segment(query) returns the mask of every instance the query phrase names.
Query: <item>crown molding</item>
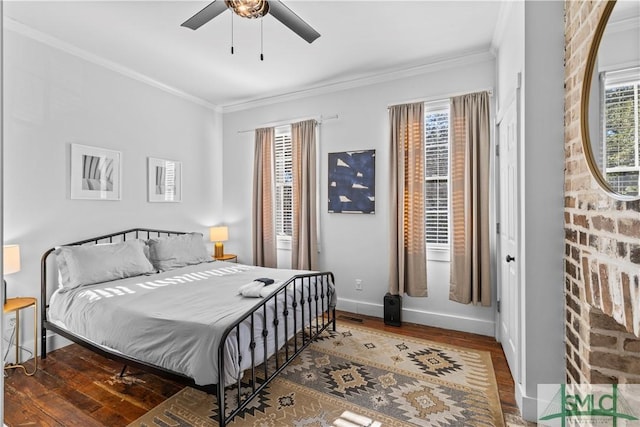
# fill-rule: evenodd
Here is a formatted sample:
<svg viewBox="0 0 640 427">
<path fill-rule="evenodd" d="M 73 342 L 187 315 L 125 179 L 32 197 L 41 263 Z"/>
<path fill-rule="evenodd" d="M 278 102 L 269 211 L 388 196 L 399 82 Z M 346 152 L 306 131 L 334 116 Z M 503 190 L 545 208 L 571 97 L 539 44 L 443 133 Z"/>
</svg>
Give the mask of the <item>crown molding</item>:
<svg viewBox="0 0 640 427">
<path fill-rule="evenodd" d="M 166 84 L 115 62 L 89 52 L 85 50 L 28 26 L 13 19 L 5 16 L 3 19 L 4 30 L 8 30 L 33 40 L 44 44 L 69 54 L 127 77 L 138 81 L 198 105 L 217 112 L 222 112 L 222 108 L 203 99 Z"/>
<path fill-rule="evenodd" d="M 495 59 L 495 55 L 487 48 L 481 50 L 462 52 L 454 55 L 432 59 L 429 63 L 416 65 L 394 70 L 353 78 L 348 80 L 333 82 L 283 94 L 276 94 L 272 96 L 221 106 L 223 113 L 231 113 L 293 100 L 322 95 L 344 90 L 373 85 L 448 69 L 456 67 L 462 67 Z"/>
<path fill-rule="evenodd" d="M 216 112 L 224 114 L 234 112 L 331 93 L 344 90 L 367 86 L 439 71 L 457 67 L 461 67 L 496 59 L 493 45 L 470 51 L 464 51 L 445 56 L 432 58 L 426 63 L 411 65 L 398 69 L 389 70 L 332 82 L 285 93 L 279 93 L 257 99 L 249 99 L 225 105 L 217 105 L 161 82 L 146 75 L 100 56 L 92 53 L 5 16 L 3 22 L 5 29 L 16 33 L 125 76 L 166 92 Z M 509 7 L 500 11 L 506 10 L 502 19 L 506 22 Z"/>
</svg>

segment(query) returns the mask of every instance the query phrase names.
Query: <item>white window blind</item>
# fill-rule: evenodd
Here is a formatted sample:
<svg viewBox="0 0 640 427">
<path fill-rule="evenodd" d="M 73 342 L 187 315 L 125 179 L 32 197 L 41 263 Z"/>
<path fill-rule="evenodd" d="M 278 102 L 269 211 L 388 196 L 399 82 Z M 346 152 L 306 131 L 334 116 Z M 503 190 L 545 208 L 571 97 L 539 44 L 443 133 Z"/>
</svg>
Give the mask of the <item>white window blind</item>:
<svg viewBox="0 0 640 427">
<path fill-rule="evenodd" d="M 606 73 L 605 78 L 604 105 L 604 139 L 603 161 L 606 179 L 611 185 L 614 191 L 630 195 L 638 195 L 640 180 L 640 111 L 639 107 L 640 89 L 639 68 Z"/>
<path fill-rule="evenodd" d="M 292 236 L 292 223 L 293 219 L 292 212 L 292 156 L 291 127 L 288 125 L 275 128 L 275 172 L 276 194 L 276 233 L 279 238 Z"/>
<path fill-rule="evenodd" d="M 436 247 L 448 248 L 449 240 L 449 107 L 448 102 L 425 103 L 425 226 L 426 241 L 430 248 Z"/>
</svg>

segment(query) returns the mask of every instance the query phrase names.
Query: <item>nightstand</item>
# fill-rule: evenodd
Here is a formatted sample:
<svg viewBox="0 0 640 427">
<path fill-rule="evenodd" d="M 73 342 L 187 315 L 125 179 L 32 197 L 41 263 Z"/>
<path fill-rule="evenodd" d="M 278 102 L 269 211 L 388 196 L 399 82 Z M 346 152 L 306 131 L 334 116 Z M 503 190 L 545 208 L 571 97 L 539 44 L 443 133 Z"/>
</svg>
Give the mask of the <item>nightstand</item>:
<svg viewBox="0 0 640 427">
<path fill-rule="evenodd" d="M 37 299 L 30 297 L 20 297 L 16 298 L 8 298 L 3 308 L 4 313 L 16 312 L 15 325 L 15 363 L 6 365 L 4 370 L 20 368 L 24 371 L 25 375 L 30 376 L 34 375 L 37 370 Z M 33 306 L 34 316 L 34 351 L 33 355 L 34 359 L 34 368 L 30 374 L 25 367 L 20 362 L 19 356 L 20 352 L 19 340 L 20 334 L 20 311 Z"/>
<path fill-rule="evenodd" d="M 213 256 L 214 259 L 220 261 L 232 261 L 237 263 L 237 255 L 233 254 L 225 254 L 220 257 L 217 257 Z"/>
</svg>

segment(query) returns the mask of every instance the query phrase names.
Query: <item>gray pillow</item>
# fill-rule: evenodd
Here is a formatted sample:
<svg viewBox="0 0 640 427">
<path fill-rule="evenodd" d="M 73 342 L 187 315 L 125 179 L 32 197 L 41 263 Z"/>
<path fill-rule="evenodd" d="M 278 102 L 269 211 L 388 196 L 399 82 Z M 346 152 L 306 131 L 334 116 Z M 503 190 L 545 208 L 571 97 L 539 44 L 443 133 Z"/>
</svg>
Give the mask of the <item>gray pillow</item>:
<svg viewBox="0 0 640 427">
<path fill-rule="evenodd" d="M 211 257 L 206 248 L 201 233 L 188 233 L 185 234 L 160 238 L 151 238 L 147 242 L 149 249 L 149 258 L 154 267 L 158 270 L 165 271 L 199 263 L 212 261 Z"/>
<path fill-rule="evenodd" d="M 86 285 L 120 279 L 154 272 L 153 267 L 143 252 L 145 245 L 143 241 L 137 239 L 118 243 L 83 246 L 61 246 L 54 251 L 60 275 L 60 288 L 65 291 Z"/>
</svg>

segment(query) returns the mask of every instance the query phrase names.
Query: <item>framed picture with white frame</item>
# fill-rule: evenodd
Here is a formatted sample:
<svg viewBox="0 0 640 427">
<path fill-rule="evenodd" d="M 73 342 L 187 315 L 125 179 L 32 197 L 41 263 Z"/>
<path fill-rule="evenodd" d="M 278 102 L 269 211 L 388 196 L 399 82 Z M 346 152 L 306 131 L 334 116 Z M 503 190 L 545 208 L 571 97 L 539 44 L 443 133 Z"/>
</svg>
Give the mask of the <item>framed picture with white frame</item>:
<svg viewBox="0 0 640 427">
<path fill-rule="evenodd" d="M 148 157 L 148 202 L 181 202 L 182 196 L 182 163 L 178 161 Z"/>
<path fill-rule="evenodd" d="M 71 171 L 70 182 L 70 199 L 101 200 L 121 200 L 121 166 L 122 156 L 121 152 L 107 149 L 76 144 L 71 144 L 70 167 Z"/>
</svg>

